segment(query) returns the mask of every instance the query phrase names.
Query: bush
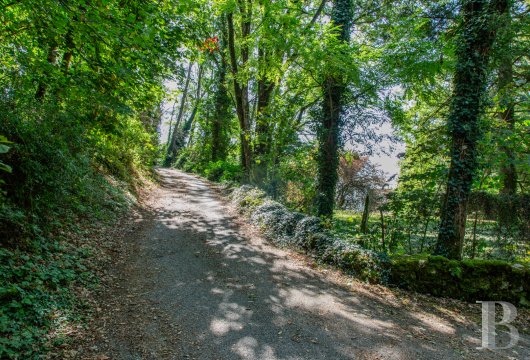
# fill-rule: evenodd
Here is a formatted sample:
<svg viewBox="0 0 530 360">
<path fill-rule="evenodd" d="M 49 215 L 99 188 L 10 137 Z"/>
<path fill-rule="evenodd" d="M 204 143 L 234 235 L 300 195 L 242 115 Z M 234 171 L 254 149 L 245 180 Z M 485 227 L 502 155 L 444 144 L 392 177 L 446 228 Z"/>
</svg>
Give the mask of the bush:
<svg viewBox="0 0 530 360">
<path fill-rule="evenodd" d="M 335 266 L 370 282 L 377 282 L 381 280 L 378 276 L 382 273 L 378 258 L 375 253 L 369 251 L 353 245 L 348 245 L 326 233 L 319 218 L 306 216 L 300 213 L 289 211 L 284 205 L 266 198 L 262 191 L 247 185 L 234 189 L 232 196 L 232 201 L 241 212 L 249 217 L 251 222 L 259 226 L 266 238 L 277 244 L 285 246 L 293 246 L 309 252 L 318 260 Z"/>
<path fill-rule="evenodd" d="M 85 127 L 79 120 L 66 114 L 41 114 L 47 119 L 25 117 L 23 113 L 0 114 L 0 132 L 7 135 L 13 142 L 10 151 L 6 154 L 6 161 L 12 166 L 12 173 L 0 173 L 0 179 L 4 181 L 2 188 L 6 193 L 4 206 L 0 211 L 0 228 L 10 234 L 0 240 L 5 245 L 8 241 L 13 245 L 24 245 L 18 241 L 25 236 L 31 238 L 39 234 L 51 231 L 53 227 L 74 223 L 93 216 L 99 218 L 124 204 L 126 188 L 133 188 L 138 171 L 146 171 L 150 165 L 149 159 L 153 156 L 150 134 L 133 118 L 123 120 L 127 126 L 110 134 Z"/>
<path fill-rule="evenodd" d="M 251 222 L 261 227 L 267 237 L 277 244 L 287 245 L 293 243 L 295 229 L 299 220 L 305 216 L 303 214 L 290 212 L 285 206 L 274 201 L 267 200 L 261 205 L 257 207 L 250 217 Z"/>
<path fill-rule="evenodd" d="M 216 162 L 209 162 L 203 172 L 204 175 L 207 179 L 218 182 L 227 182 L 232 181 L 236 182 L 241 180 L 242 176 L 242 171 L 240 165 L 225 161 L 220 160 Z"/>
<path fill-rule="evenodd" d="M 298 222 L 295 229 L 294 238 L 294 243 L 298 246 L 306 250 L 310 250 L 315 248 L 316 238 L 314 237 L 318 234 L 321 234 L 324 230 L 320 219 L 316 217 L 305 216 Z"/>
<path fill-rule="evenodd" d="M 253 213 L 256 208 L 264 203 L 266 195 L 264 192 L 254 187 L 248 185 L 244 185 L 232 191 L 231 198 L 232 202 L 234 203 L 241 213 L 249 216 Z"/>
</svg>

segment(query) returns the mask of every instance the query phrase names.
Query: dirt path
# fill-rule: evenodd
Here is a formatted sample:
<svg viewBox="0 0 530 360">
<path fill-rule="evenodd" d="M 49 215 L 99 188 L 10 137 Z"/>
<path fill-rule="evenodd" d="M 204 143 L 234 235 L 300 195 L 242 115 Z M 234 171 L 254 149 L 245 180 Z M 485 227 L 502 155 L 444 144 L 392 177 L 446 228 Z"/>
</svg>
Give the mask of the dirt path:
<svg viewBox="0 0 530 360">
<path fill-rule="evenodd" d="M 94 326 L 95 339 L 82 358 L 109 359 L 414 359 L 467 359 L 530 358 L 528 338 L 523 338 L 518 347 L 498 353 L 474 350 L 480 343 L 479 325 L 468 319 L 478 316 L 478 310 L 467 316 L 461 314 L 459 309 L 479 306 L 466 304 L 444 307 L 442 301 L 429 302 L 405 293 L 363 284 L 339 275 L 333 271 L 317 268 L 304 256 L 275 248 L 259 238 L 251 227 L 244 224 L 222 198 L 201 179 L 173 170 L 160 170 L 161 186 L 151 193 L 150 210 L 137 219 L 133 230 L 125 238 L 124 262 L 115 266 L 112 273 L 113 281 Z"/>
</svg>

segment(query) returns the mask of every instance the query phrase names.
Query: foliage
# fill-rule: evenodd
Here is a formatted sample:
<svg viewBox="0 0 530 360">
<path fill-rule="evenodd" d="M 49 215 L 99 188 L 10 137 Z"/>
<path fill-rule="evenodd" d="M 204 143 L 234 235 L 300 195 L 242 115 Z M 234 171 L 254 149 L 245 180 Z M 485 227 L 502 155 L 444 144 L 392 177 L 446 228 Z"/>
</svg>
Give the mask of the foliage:
<svg viewBox="0 0 530 360">
<path fill-rule="evenodd" d="M 337 209 L 361 209 L 360 205 L 364 203 L 364 197 L 370 195 L 372 199 L 372 209 L 376 209 L 377 199 L 382 196 L 382 190 L 386 184 L 383 172 L 370 162 L 368 156 L 361 157 L 357 154 L 350 152 L 344 152 L 339 159 L 338 173 L 339 179 L 336 192 L 336 204 Z"/>
<path fill-rule="evenodd" d="M 271 169 L 271 173 L 276 175 L 272 182 L 271 191 L 269 191 L 272 195 L 283 200 L 288 207 L 307 214 L 311 214 L 314 210 L 315 203 L 316 187 L 315 183 L 317 170 L 315 160 L 317 147 L 311 144 L 298 144 L 290 149 L 289 154 L 282 159 L 277 167 Z"/>
<path fill-rule="evenodd" d="M 435 252 L 438 231 L 452 243 L 457 232 L 461 242 L 450 254 L 445 243 L 436 250 L 455 257 L 462 247 L 465 258 L 492 258 L 516 261 L 528 259 L 528 194 L 530 182 L 528 102 L 529 30 L 528 4 L 520 0 L 377 1 L 373 0 L 295 1 L 288 0 L 82 1 L 31 0 L 2 3 L 0 15 L 0 253 L 6 264 L 2 295 L 11 305 L 2 308 L 2 317 L 17 324 L 3 343 L 2 356 L 35 355 L 54 322 L 49 318 L 55 308 L 72 311 L 68 288 L 85 272 L 74 264 L 81 256 L 59 235 L 81 224 L 112 219 L 129 204 L 140 177 L 148 174 L 166 152 L 171 165 L 223 182 L 253 184 L 233 190 L 233 202 L 275 242 L 304 249 L 317 258 L 371 281 L 383 281 L 388 274 L 386 255 L 422 254 Z M 396 140 L 405 144 L 397 188 L 390 191 L 384 174 L 371 164 L 371 155 L 390 149 Z M 440 271 L 442 283 L 466 273 L 462 264 L 428 258 L 453 270 L 451 274 Z M 496 295 L 499 274 L 512 278 L 504 264 L 486 271 L 493 279 L 485 285 Z M 487 265 L 476 263 L 465 268 L 476 276 Z M 364 221 L 355 213 L 366 202 Z M 382 136 L 380 128 L 392 128 L 394 133 Z M 23 304 L 22 289 L 32 304 Z M 449 296 L 464 296 L 453 288 Z M 324 222 L 313 214 L 328 216 Z"/>
<path fill-rule="evenodd" d="M 57 333 L 62 323 L 76 321 L 80 314 L 79 303 L 71 293 L 72 286 L 88 286 L 87 280 L 92 276 L 83 265 L 83 259 L 90 255 L 87 249 L 69 244 L 63 234 L 69 233 L 76 237 L 80 237 L 76 226 L 88 223 L 99 224 L 113 219 L 131 203 L 128 187 L 115 177 L 123 174 L 116 171 L 116 166 L 123 168 L 128 175 L 143 168 L 139 163 L 147 146 L 140 149 L 130 146 L 121 153 L 108 152 L 108 146 L 122 148 L 120 144 L 104 138 L 84 138 L 80 127 L 64 125 L 69 119 L 60 116 L 54 121 L 50 116 L 46 122 L 35 122 L 28 119 L 23 120 L 6 113 L 7 118 L 2 118 L 2 131 L 16 140 L 9 154 L 9 162 L 14 164 L 13 172 L 5 177 L 6 202 L 0 205 L 0 224 L 2 277 L 1 282 L 2 343 L 0 347 L 0 357 L 33 358 L 53 346 L 60 344 L 61 337 L 51 337 L 50 333 Z M 107 162 L 100 162 L 100 156 L 106 156 Z M 132 181 L 132 174 L 122 179 Z M 129 156 L 140 157 L 133 161 Z"/>
<path fill-rule="evenodd" d="M 432 52 L 438 56 L 438 69 L 428 77 L 429 85 L 422 82 L 406 82 L 407 92 L 402 100 L 404 112 L 398 114 L 394 123 L 407 146 L 406 152 L 402 161 L 398 188 L 392 199 L 390 209 L 395 217 L 390 218 L 389 226 L 397 225 L 405 246 L 410 237 L 423 239 L 428 251 L 434 250 L 428 243 L 432 238 L 429 234 L 438 226 L 442 205 L 443 193 L 446 187 L 450 156 L 450 140 L 447 132 L 450 92 L 448 75 L 454 72 L 455 60 L 453 49 L 464 44 L 456 36 L 459 22 L 462 18 L 457 7 L 452 7 L 452 16 L 444 16 L 448 29 L 438 33 L 435 44 L 446 46 Z M 481 29 L 485 17 L 495 16 L 496 20 L 487 22 L 489 26 L 502 25 L 498 30 L 499 35 L 493 46 L 492 62 L 487 66 L 483 66 L 483 70 L 488 72 L 488 91 L 483 103 L 487 107 L 479 120 L 475 133 L 483 136 L 476 146 L 477 167 L 469 201 L 474 202 L 474 194 L 486 192 L 491 196 L 502 198 L 502 169 L 512 163 L 515 172 L 526 179 L 528 172 L 521 159 L 527 156 L 524 148 L 527 141 L 517 141 L 517 150 L 513 150 L 511 160 L 507 155 L 505 144 L 510 143 L 508 148 L 515 149 L 510 141 L 496 140 L 508 136 L 524 137 L 527 132 L 520 130 L 525 117 L 518 115 L 526 108 L 525 96 L 520 91 L 528 87 L 528 82 L 518 77 L 523 73 L 528 59 L 518 51 L 528 48 L 523 39 L 528 32 L 527 16 L 522 15 L 526 6 L 516 0 L 503 15 L 484 14 L 477 20 Z M 474 212 L 469 214 L 464 242 L 465 257 L 500 257 L 506 259 L 511 258 L 491 249 L 502 247 L 507 243 L 518 244 L 518 249 L 511 254 L 521 253 L 528 242 L 516 229 L 522 218 L 510 216 L 510 226 L 501 226 L 501 217 L 493 218 L 486 215 L 491 207 L 478 208 L 470 204 Z M 501 70 L 499 64 L 507 52 L 514 55 L 514 75 L 510 86 L 517 101 L 514 110 L 514 126 L 510 129 L 500 115 L 506 107 L 499 102 L 498 76 Z M 529 191 L 524 182 L 519 178 L 517 191 L 524 195 Z M 422 40 L 421 33 L 411 32 L 417 41 Z M 482 246 L 478 252 L 475 243 L 480 237 Z M 512 22 L 508 26 L 504 19 L 511 15 Z M 427 22 L 440 17 L 425 17 Z M 505 33 L 510 33 L 513 37 L 508 41 Z M 421 84 L 423 88 L 415 89 L 415 85 Z"/>
<path fill-rule="evenodd" d="M 318 142 L 317 162 L 318 166 L 317 177 L 317 192 L 316 196 L 317 214 L 323 217 L 331 218 L 335 207 L 336 187 L 338 180 L 339 150 L 341 145 L 340 136 L 343 127 L 344 97 L 346 86 L 349 82 L 342 70 L 345 64 L 340 64 L 344 54 L 350 39 L 350 29 L 353 18 L 353 4 L 351 0 L 334 0 L 330 21 L 333 27 L 332 36 L 326 46 L 327 55 L 331 58 L 325 63 L 324 78 L 322 82 L 322 107 L 316 127 L 316 131 Z"/>
<path fill-rule="evenodd" d="M 508 2 L 504 0 L 481 1 L 463 0 L 462 5 L 463 20 L 459 32 L 459 39 L 456 52 L 457 60 L 453 85 L 453 90 L 448 117 L 448 129 L 451 135 L 451 161 L 442 209 L 439 235 L 434 254 L 447 256 L 452 259 L 461 259 L 465 232 L 465 227 L 467 215 L 466 206 L 478 166 L 477 145 L 482 137 L 482 130 L 480 125 L 479 118 L 484 108 L 483 100 L 487 84 L 488 67 L 490 56 L 490 50 L 493 44 L 499 27 L 498 19 L 506 10 Z"/>
<path fill-rule="evenodd" d="M 160 117 L 159 107 L 163 94 L 163 81 L 172 73 L 182 39 L 182 30 L 189 25 L 188 18 L 179 16 L 194 7 L 188 2 L 155 1 L 104 2 L 32 0 L 2 3 L 0 14 L 0 149 L 1 156 L 0 175 L 3 194 L 0 204 L 1 308 L 1 331 L 0 358 L 40 358 L 53 343 L 46 343 L 58 329 L 63 318 L 78 317 L 77 301 L 72 293 L 72 286 L 86 286 L 87 273 L 82 258 L 88 256 L 86 248 L 73 246 L 71 242 L 82 237 L 76 229 L 89 223 L 100 224 L 114 219 L 131 204 L 132 193 L 140 183 L 140 177 L 150 173 L 157 150 L 156 128 Z M 11 142 L 7 153 L 6 137 Z"/>
<path fill-rule="evenodd" d="M 215 162 L 211 162 L 207 164 L 203 172 L 207 179 L 215 181 L 226 182 L 236 182 L 240 181 L 242 177 L 242 173 L 241 168 L 239 164 L 232 163 L 221 160 Z"/>
<path fill-rule="evenodd" d="M 5 136 L 0 135 L 0 154 L 4 154 L 8 152 L 10 148 L 7 144 L 11 144 L 10 143 Z M 12 167 L 4 163 L 0 160 L 0 171 L 3 172 L 11 173 L 12 171 Z M 2 205 L 3 201 L 4 195 L 1 189 L 0 190 L 0 205 Z M 3 185 L 5 182 L 0 177 L 0 185 Z"/>
<path fill-rule="evenodd" d="M 368 217 L 368 222 L 367 231 L 363 233 L 361 230 L 362 214 L 356 211 L 346 210 L 336 210 L 333 219 L 330 231 L 338 238 L 342 239 L 344 242 L 354 244 L 371 250 L 383 252 L 387 250 L 382 248 L 381 239 L 381 227 L 380 218 L 374 214 Z M 397 249 L 392 249 L 392 253 Z M 389 228 L 387 225 L 387 231 Z"/>
<path fill-rule="evenodd" d="M 7 144 L 11 144 L 10 143 L 6 138 L 5 136 L 0 136 L 0 154 L 4 154 L 8 152 L 10 148 Z M 6 172 L 10 173 L 13 169 L 8 165 L 0 161 L 0 171 Z"/>
<path fill-rule="evenodd" d="M 263 192 L 248 186 L 243 186 L 233 190 L 231 197 L 232 201 L 242 213 L 249 217 L 252 222 L 261 228 L 265 236 L 276 244 L 283 246 L 292 246 L 311 253 L 317 260 L 335 266 L 364 280 L 372 282 L 380 282 L 384 273 L 381 267 L 384 257 L 380 256 L 357 245 L 348 244 L 341 240 L 334 237 L 325 230 L 320 219 L 316 217 L 306 216 L 300 213 L 291 211 L 279 203 L 266 198 Z"/>
<path fill-rule="evenodd" d="M 258 2 L 248 1 L 206 1 L 200 5 L 203 12 L 211 17 L 196 19 L 203 30 L 193 34 L 187 57 L 203 66 L 205 96 L 196 117 L 195 125 L 188 138 L 188 147 L 182 151 L 176 166 L 215 178 L 221 173 L 216 161 L 239 162 L 243 173 L 240 181 L 252 183 L 289 208 L 308 214 L 317 214 L 321 197 L 329 198 L 337 176 L 336 196 L 334 208 L 360 209 L 369 193 L 370 213 L 367 229 L 343 231 L 347 223 L 331 220 L 327 223 L 350 241 L 362 246 L 398 254 L 434 251 L 442 216 L 454 212 L 443 210 L 443 194 L 447 189 L 454 124 L 449 126 L 463 108 L 452 101 L 454 78 L 466 63 L 464 58 L 472 53 L 463 48 L 473 42 L 472 30 L 482 34 L 487 28 L 499 32 L 496 42 L 491 36 L 490 60 L 470 68 L 478 70 L 486 90 L 481 98 L 483 111 L 466 113 L 479 114 L 468 135 L 470 141 L 477 134 L 472 157 L 474 179 L 469 183 L 470 199 L 479 191 L 502 197 L 506 168 L 517 175 L 517 192 L 527 195 L 528 171 L 525 110 L 528 104 L 525 94 L 528 84 L 525 74 L 528 64 L 528 28 L 527 5 L 518 0 L 509 3 L 509 9 L 500 14 L 495 1 L 484 1 L 485 7 L 471 19 L 463 2 L 451 0 L 438 2 L 416 1 L 375 2 L 370 0 L 296 3 L 280 0 Z M 491 219 L 485 208 L 477 209 L 463 222 L 465 257 L 501 257 L 505 259 L 519 257 L 526 247 L 524 224 L 528 219 Z M 371 155 L 388 150 L 398 140 L 407 146 L 401 157 L 398 187 L 390 192 L 384 174 L 371 165 Z M 333 98 L 331 109 L 343 108 L 338 116 L 334 113 L 327 131 L 321 120 L 330 118 L 322 104 Z M 510 56 L 513 60 L 512 78 L 498 84 Z M 380 135 L 378 128 L 391 124 L 395 133 Z M 318 179 L 329 179 L 325 196 Z M 511 107 L 513 111 L 512 123 L 502 117 Z M 186 113 L 190 115 L 194 108 L 188 101 Z M 231 44 L 229 17 L 234 31 Z M 338 158 L 338 172 L 331 168 Z M 504 255 L 495 249 L 511 249 Z M 178 87 L 182 93 L 185 83 L 183 79 Z M 324 153 L 322 143 L 330 146 Z M 476 91 L 463 91 L 471 96 Z M 494 220 L 498 226 L 487 223 Z"/>
<path fill-rule="evenodd" d="M 149 136 L 138 129 L 136 135 L 145 137 L 146 142 L 124 143 L 119 139 L 112 141 L 112 137 L 118 135 L 91 134 L 87 137 L 84 128 L 63 114 L 49 115 L 45 123 L 25 117 L 21 112 L 15 114 L 8 112 L 2 114 L 1 130 L 16 141 L 9 155 L 9 161 L 14 167 L 13 173 L 5 177 L 6 203 L 2 211 L 2 225 L 3 245 L 24 246 L 30 244 L 34 236 L 50 232 L 57 224 L 67 224 L 86 217 L 90 214 L 97 217 L 121 202 L 120 197 L 108 190 L 113 186 L 105 176 L 111 175 L 118 179 L 132 181 L 131 173 L 144 169 L 142 163 L 150 157 L 151 140 Z M 134 142 L 134 126 L 123 130 Z"/>
<path fill-rule="evenodd" d="M 90 255 L 85 248 L 64 248 L 68 245 L 57 242 L 44 242 L 39 244 L 37 249 L 27 252 L 20 249 L 9 250 L 4 248 L 0 248 L 0 272 L 1 276 L 0 297 L 0 357 L 5 358 L 33 358 L 41 352 L 43 348 L 59 345 L 66 339 L 59 333 L 51 336 L 48 332 L 50 328 L 57 328 L 59 322 L 69 323 L 78 321 L 78 315 L 73 312 L 74 308 L 80 305 L 75 299 L 70 291 L 71 287 L 75 285 L 87 285 L 93 281 L 92 275 L 83 264 L 83 259 Z M 60 333 L 60 328 L 55 330 Z"/>
</svg>

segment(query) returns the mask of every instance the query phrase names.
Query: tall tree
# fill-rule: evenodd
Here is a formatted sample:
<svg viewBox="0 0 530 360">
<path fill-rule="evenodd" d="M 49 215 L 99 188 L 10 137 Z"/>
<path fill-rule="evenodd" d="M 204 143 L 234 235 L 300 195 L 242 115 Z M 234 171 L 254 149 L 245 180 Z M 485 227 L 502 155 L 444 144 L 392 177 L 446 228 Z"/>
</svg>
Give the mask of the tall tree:
<svg viewBox="0 0 530 360">
<path fill-rule="evenodd" d="M 339 71 L 333 67 L 332 63 L 328 68 L 329 74 L 325 76 L 322 89 L 323 95 L 321 119 L 319 121 L 317 133 L 319 145 L 318 160 L 317 201 L 317 214 L 320 216 L 331 217 L 333 213 L 335 198 L 335 190 L 338 177 L 338 159 L 339 139 L 341 124 L 342 99 L 346 88 L 346 85 Z M 350 38 L 350 29 L 353 15 L 352 8 L 352 0 L 334 0 L 331 18 L 332 25 L 336 26 L 335 35 L 340 43 L 347 44 Z"/>
<path fill-rule="evenodd" d="M 248 85 L 248 80 L 244 74 L 240 70 L 245 68 L 249 60 L 250 51 L 250 47 L 248 43 L 251 29 L 252 17 L 252 0 L 238 0 L 238 7 L 241 19 L 241 28 L 240 30 L 241 38 L 239 51 L 241 60 L 239 64 L 236 49 L 236 34 L 234 24 L 234 13 L 230 11 L 227 15 L 228 33 L 228 47 L 235 94 L 236 111 L 240 126 L 241 164 L 245 175 L 245 179 L 248 180 L 250 176 L 251 166 L 251 148 L 250 115 Z"/>
<path fill-rule="evenodd" d="M 201 88 L 203 69 L 203 64 L 199 65 L 197 78 L 196 91 L 193 108 L 188 118 L 182 125 L 181 129 L 175 129 L 175 131 L 178 131 L 176 143 L 175 148 L 175 153 L 178 153 L 185 145 L 189 134 L 198 111 L 201 103 L 202 97 Z"/>
<path fill-rule="evenodd" d="M 508 6 L 502 21 L 502 31 L 500 57 L 497 82 L 499 103 L 498 117 L 504 138 L 508 138 L 514 134 L 516 121 L 515 116 L 515 110 L 513 64 L 513 56 L 511 47 L 513 35 L 510 6 Z M 514 204 L 514 197 L 517 191 L 517 179 L 516 158 L 512 146 L 506 144 L 501 139 L 500 150 L 503 155 L 500 170 L 502 185 L 500 192 L 503 196 L 501 200 L 502 204 L 499 213 L 499 222 L 502 227 L 508 226 L 513 219 L 515 211 Z"/>
<path fill-rule="evenodd" d="M 165 163 L 164 165 L 169 166 L 175 159 L 176 154 L 178 146 L 179 130 L 180 124 L 182 120 L 184 115 L 184 111 L 187 99 L 192 70 L 193 66 L 193 62 L 190 61 L 187 72 L 185 84 L 181 98 L 179 110 L 173 130 L 170 129 L 171 133 L 170 141 L 168 145 Z"/>
<path fill-rule="evenodd" d="M 211 151 L 210 158 L 212 161 L 225 160 L 228 154 L 229 132 L 229 125 L 231 117 L 231 100 L 229 96 L 226 80 L 227 68 L 225 57 L 223 56 L 225 44 L 227 38 L 226 29 L 226 22 L 222 17 L 219 23 L 221 33 L 220 55 L 219 61 L 215 61 L 215 80 L 214 105 L 213 116 L 211 120 Z"/>
<path fill-rule="evenodd" d="M 260 24 L 257 28 L 257 69 L 255 90 L 256 94 L 255 129 L 253 156 L 252 180 L 261 186 L 265 186 L 271 191 L 270 182 L 274 183 L 274 166 L 279 160 L 275 149 L 281 148 L 286 144 L 281 139 L 281 133 L 285 132 L 285 118 L 280 119 L 276 117 L 274 106 L 282 95 L 282 86 L 291 72 L 294 64 L 308 46 L 307 38 L 312 36 L 315 24 L 320 17 L 327 1 L 323 0 L 301 4 L 297 7 L 285 0 L 259 0 Z M 295 89 L 284 89 L 289 92 Z M 290 106 L 286 103 L 281 106 Z"/>
<path fill-rule="evenodd" d="M 256 136 L 254 150 L 254 156 L 256 163 L 253 169 L 253 179 L 258 182 L 266 180 L 267 175 L 268 155 L 271 142 L 271 129 L 270 118 L 267 113 L 268 108 L 275 85 L 275 82 L 270 79 L 271 74 L 267 67 L 270 65 L 271 52 L 276 51 L 267 47 L 267 38 L 263 35 L 258 45 L 258 66 L 261 66 L 258 76 L 257 83 L 257 97 L 256 120 Z M 269 9 L 269 1 L 262 1 L 259 2 L 262 9 L 262 26 L 268 27 L 264 33 L 270 34 L 271 30 L 269 25 L 271 15 Z"/>
<path fill-rule="evenodd" d="M 485 93 L 488 71 L 488 63 L 498 27 L 498 15 L 504 13 L 507 7 L 507 0 L 462 0 L 461 6 L 462 18 L 456 52 L 456 67 L 453 83 L 453 91 L 448 118 L 448 127 L 452 138 L 451 149 L 451 160 L 447 183 L 446 192 L 441 213 L 441 221 L 435 253 L 453 259 L 461 259 L 467 216 L 467 204 L 471 189 L 473 179 L 477 170 L 477 145 L 482 136 L 479 121 L 479 116 L 483 108 L 482 99 Z"/>
</svg>

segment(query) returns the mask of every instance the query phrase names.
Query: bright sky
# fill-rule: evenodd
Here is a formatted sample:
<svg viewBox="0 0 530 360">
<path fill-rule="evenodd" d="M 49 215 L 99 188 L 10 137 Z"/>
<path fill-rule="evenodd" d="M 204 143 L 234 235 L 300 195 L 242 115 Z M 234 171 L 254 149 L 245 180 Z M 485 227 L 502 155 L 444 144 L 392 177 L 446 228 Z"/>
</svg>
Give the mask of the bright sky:
<svg viewBox="0 0 530 360">
<path fill-rule="evenodd" d="M 390 155 L 381 154 L 379 155 L 375 155 L 370 158 L 373 163 L 379 165 L 380 167 L 388 176 L 387 178 L 395 174 L 399 174 L 399 160 L 396 155 L 404 150 L 404 145 L 400 145 L 403 149 L 400 151 L 395 151 Z M 390 184 L 391 189 L 397 187 L 397 177 Z"/>
<path fill-rule="evenodd" d="M 387 179 L 391 176 L 395 174 L 399 175 L 399 163 L 398 154 L 405 152 L 405 144 L 401 143 L 392 143 L 387 139 L 385 139 L 373 147 L 372 155 L 369 156 L 370 161 L 386 173 Z M 392 124 L 386 122 L 375 130 L 376 135 L 385 135 L 390 136 L 393 132 Z M 346 143 L 346 148 L 349 149 L 354 148 L 359 151 L 363 152 L 363 147 L 356 146 Z M 397 185 L 397 177 L 389 183 L 390 188 L 395 188 Z"/>
<path fill-rule="evenodd" d="M 392 147 L 392 151 L 387 154 L 380 152 L 379 154 L 375 154 L 371 157 L 371 161 L 375 164 L 378 164 L 383 171 L 388 174 L 389 177 L 395 174 L 399 175 L 399 160 L 397 155 L 405 151 L 405 144 L 400 142 L 398 143 L 390 144 L 388 140 L 384 140 L 380 145 L 381 148 L 388 148 Z M 391 135 L 393 131 L 391 124 L 385 123 L 379 130 L 378 132 L 387 135 Z M 397 176 L 390 184 L 391 187 L 395 187 L 397 184 Z"/>
</svg>

